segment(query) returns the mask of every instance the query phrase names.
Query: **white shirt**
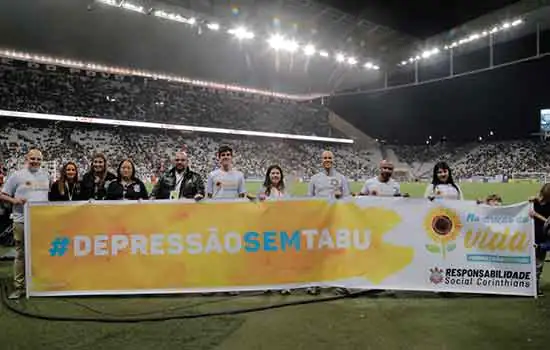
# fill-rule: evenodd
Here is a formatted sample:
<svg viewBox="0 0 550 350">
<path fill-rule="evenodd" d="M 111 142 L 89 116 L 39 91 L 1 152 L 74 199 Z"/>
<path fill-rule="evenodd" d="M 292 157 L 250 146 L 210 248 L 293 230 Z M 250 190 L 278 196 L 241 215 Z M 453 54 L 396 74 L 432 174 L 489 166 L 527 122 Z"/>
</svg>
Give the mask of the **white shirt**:
<svg viewBox="0 0 550 350">
<path fill-rule="evenodd" d="M 426 189 L 424 196 L 425 198 L 432 197 L 444 199 L 458 200 L 462 200 L 463 196 L 462 191 L 457 184 L 459 191 L 453 186 L 449 184 L 439 184 L 434 187 L 433 184 L 429 184 Z"/>
<path fill-rule="evenodd" d="M 360 193 L 371 195 L 375 195 L 385 197 L 391 197 L 400 194 L 400 186 L 398 182 L 391 178 L 387 182 L 383 182 L 376 176 L 366 181 Z"/>
</svg>

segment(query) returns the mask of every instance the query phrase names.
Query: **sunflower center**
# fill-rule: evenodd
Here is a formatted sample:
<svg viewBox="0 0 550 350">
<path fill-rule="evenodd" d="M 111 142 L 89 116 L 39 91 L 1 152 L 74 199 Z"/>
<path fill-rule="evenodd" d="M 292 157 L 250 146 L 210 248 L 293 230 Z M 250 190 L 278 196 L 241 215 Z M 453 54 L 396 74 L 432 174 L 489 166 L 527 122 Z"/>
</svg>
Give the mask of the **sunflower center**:
<svg viewBox="0 0 550 350">
<path fill-rule="evenodd" d="M 433 218 L 432 223 L 432 227 L 435 233 L 439 235 L 445 235 L 449 234 L 452 228 L 452 223 L 451 219 L 447 216 L 437 216 Z"/>
</svg>

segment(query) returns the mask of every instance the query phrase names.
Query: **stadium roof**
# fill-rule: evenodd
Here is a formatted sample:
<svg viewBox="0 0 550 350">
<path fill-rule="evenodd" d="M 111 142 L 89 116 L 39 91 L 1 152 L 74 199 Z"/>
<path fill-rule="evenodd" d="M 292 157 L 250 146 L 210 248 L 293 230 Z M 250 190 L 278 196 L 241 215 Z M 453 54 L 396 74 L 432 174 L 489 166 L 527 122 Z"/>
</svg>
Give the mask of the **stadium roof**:
<svg viewBox="0 0 550 350">
<path fill-rule="evenodd" d="M 86 2 L 70 0 L 19 0 L 15 2 L 0 2 L 0 31 L 11 35 L 0 36 L 0 48 L 17 50 L 120 67 L 128 67 L 210 81 L 233 84 L 280 92 L 305 94 L 318 92 L 329 93 L 362 86 L 383 78 L 382 72 L 364 69 L 363 64 L 373 62 L 386 70 L 394 69 L 397 63 L 426 47 L 427 43 L 442 43 L 484 25 L 492 25 L 544 5 L 548 0 L 500 1 L 493 0 L 473 1 L 457 6 L 458 1 L 445 1 L 445 9 L 439 9 L 435 1 L 409 1 L 405 2 L 376 0 L 359 1 L 263 0 L 242 0 L 229 2 L 225 0 L 127 0 L 146 9 L 158 9 L 200 19 L 201 25 L 187 25 L 149 16 L 152 12 L 134 13 L 104 6 L 98 0 Z M 233 40 L 224 33 L 210 33 L 203 24 L 215 22 L 227 26 L 245 25 L 258 35 L 252 42 L 243 43 Z M 278 32 L 298 40 L 302 46 L 296 54 L 276 53 L 267 46 L 267 35 Z M 318 54 L 322 48 L 330 53 L 330 59 L 305 56 L 301 51 L 306 43 L 315 43 Z M 514 4 L 439 35 L 430 35 L 512 2 Z M 346 53 L 346 62 L 335 62 L 338 52 Z M 356 58 L 358 64 L 351 66 L 347 61 Z M 122 4 L 120 0 L 100 0 L 118 4 Z"/>
</svg>

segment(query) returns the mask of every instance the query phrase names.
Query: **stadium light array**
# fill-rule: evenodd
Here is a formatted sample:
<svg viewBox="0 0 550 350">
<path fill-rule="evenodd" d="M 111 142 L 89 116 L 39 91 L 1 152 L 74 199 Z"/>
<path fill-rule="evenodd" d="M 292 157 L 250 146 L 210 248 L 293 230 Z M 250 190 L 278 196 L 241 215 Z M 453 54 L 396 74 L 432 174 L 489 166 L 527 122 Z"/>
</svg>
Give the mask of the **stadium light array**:
<svg viewBox="0 0 550 350">
<path fill-rule="evenodd" d="M 210 22 L 207 20 L 194 17 L 186 17 L 176 13 L 172 13 L 157 9 L 152 9 L 151 12 L 145 11 L 143 6 L 138 5 L 126 0 L 95 0 L 100 3 L 115 7 L 145 14 L 145 13 L 152 14 L 157 17 L 191 25 L 199 24 L 204 25 L 209 29 L 213 31 L 218 31 L 222 28 L 221 24 Z M 267 39 L 268 45 L 277 51 L 281 50 L 293 53 L 300 51 L 306 56 L 312 56 L 318 52 L 320 57 L 327 58 L 332 56 L 325 50 L 317 51 L 313 44 L 309 43 L 301 45 L 293 39 L 286 39 L 280 34 L 274 37 L 273 35 Z M 240 40 L 250 40 L 255 38 L 255 34 L 251 31 L 242 26 L 234 28 L 223 28 L 228 33 Z M 356 58 L 350 57 L 344 53 L 335 53 L 332 57 L 336 62 L 341 63 L 347 62 L 351 66 L 355 66 L 358 62 Z M 379 66 L 373 65 L 369 69 L 378 70 Z"/>
<path fill-rule="evenodd" d="M 186 23 L 191 25 L 195 24 L 195 18 L 187 18 L 175 13 L 168 13 L 164 11 L 160 10 L 155 10 L 153 13 L 154 16 L 166 19 L 183 23 Z"/>
<path fill-rule="evenodd" d="M 220 25 L 217 23 L 208 23 L 207 26 L 207 28 L 213 31 L 218 31 L 220 29 Z"/>
<path fill-rule="evenodd" d="M 86 123 L 118 126 L 151 128 L 155 129 L 174 130 L 193 132 L 212 133 L 234 135 L 262 137 L 297 140 L 338 143 L 345 144 L 352 144 L 355 142 L 351 139 L 336 138 L 289 134 L 243 130 L 192 126 L 146 122 L 108 119 L 91 117 L 83 117 L 36 113 L 11 111 L 7 110 L 0 110 L 0 117 L 10 117 L 45 120 Z"/>
<path fill-rule="evenodd" d="M 463 38 L 453 42 L 443 47 L 444 50 L 449 50 L 463 45 L 497 33 L 520 25 L 525 22 L 521 19 L 517 19 L 511 22 L 504 22 L 498 25 L 491 26 L 491 27 L 486 29 L 479 32 L 475 32 Z M 440 53 L 441 49 L 437 47 L 433 48 L 425 51 L 418 55 L 410 57 L 408 60 L 404 60 L 399 63 L 398 66 L 405 66 L 413 63 L 422 59 L 427 59 L 431 57 Z"/>
<path fill-rule="evenodd" d="M 310 44 L 309 44 L 305 46 L 303 50 L 305 55 L 308 56 L 314 55 L 316 51 L 314 46 Z"/>
<path fill-rule="evenodd" d="M 240 40 L 247 39 L 252 39 L 255 37 L 254 33 L 248 30 L 244 27 L 236 27 L 238 28 L 229 29 L 227 32 L 235 37 Z"/>
<path fill-rule="evenodd" d="M 293 95 L 232 85 L 196 80 L 181 76 L 177 76 L 170 74 L 140 70 L 118 67 L 104 65 L 88 62 L 79 61 L 70 59 L 65 59 L 27 53 L 10 50 L 0 49 L 0 57 L 11 59 L 21 60 L 43 64 L 56 65 L 76 69 L 82 69 L 99 72 L 129 76 L 137 76 L 186 84 L 197 86 L 204 86 L 212 89 L 229 91 L 246 93 L 298 101 L 309 100 L 325 96 L 321 94 L 313 95 Z"/>
</svg>

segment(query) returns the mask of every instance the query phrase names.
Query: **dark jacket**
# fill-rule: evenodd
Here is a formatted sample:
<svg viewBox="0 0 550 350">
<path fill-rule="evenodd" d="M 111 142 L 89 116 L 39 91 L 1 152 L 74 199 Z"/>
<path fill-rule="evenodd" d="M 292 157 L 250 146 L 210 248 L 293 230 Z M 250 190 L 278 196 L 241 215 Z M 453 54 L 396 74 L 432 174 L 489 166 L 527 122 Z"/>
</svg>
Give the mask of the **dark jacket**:
<svg viewBox="0 0 550 350">
<path fill-rule="evenodd" d="M 544 222 L 538 219 L 534 219 L 535 243 L 539 244 L 543 243 L 548 240 L 548 236 L 544 233 Z M 537 198 L 533 203 L 533 207 L 534 211 L 546 218 L 550 218 L 550 203 L 541 203 Z"/>
<path fill-rule="evenodd" d="M 52 185 L 48 194 L 48 201 L 77 201 L 82 200 L 81 191 L 81 185 L 79 181 L 75 184 L 70 184 L 66 185 L 65 189 L 64 194 L 61 194 L 58 187 L 59 179 L 52 184 Z"/>
<path fill-rule="evenodd" d="M 103 186 L 96 186 L 94 177 L 93 173 L 89 172 L 83 176 L 81 183 L 81 199 L 84 200 L 94 199 L 95 200 L 104 200 L 106 197 L 106 192 L 107 188 L 112 181 L 116 180 L 116 176 L 109 172 L 107 172 Z"/>
<path fill-rule="evenodd" d="M 140 179 L 135 179 L 127 185 L 123 185 L 119 180 L 111 181 L 107 189 L 106 200 L 122 200 L 124 199 L 129 200 L 148 199 L 148 194 L 145 185 Z"/>
<path fill-rule="evenodd" d="M 192 199 L 198 194 L 205 195 L 205 189 L 203 180 L 199 174 L 188 169 L 185 169 L 179 192 L 178 198 L 183 198 Z M 171 191 L 175 190 L 177 185 L 176 180 L 176 169 L 174 167 L 164 174 L 161 177 L 155 185 L 151 193 L 151 197 L 158 199 L 169 199 Z"/>
</svg>

